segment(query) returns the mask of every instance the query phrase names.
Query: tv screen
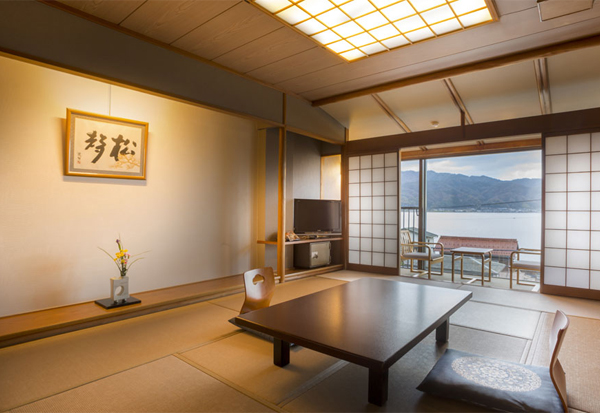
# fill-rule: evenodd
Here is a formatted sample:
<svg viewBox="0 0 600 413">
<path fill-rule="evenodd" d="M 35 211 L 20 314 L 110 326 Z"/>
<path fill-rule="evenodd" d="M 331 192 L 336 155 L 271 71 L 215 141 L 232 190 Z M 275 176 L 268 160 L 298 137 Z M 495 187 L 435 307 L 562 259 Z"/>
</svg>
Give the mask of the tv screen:
<svg viewBox="0 0 600 413">
<path fill-rule="evenodd" d="M 342 215 L 341 201 L 336 200 L 294 199 L 294 232 L 299 233 L 314 233 L 319 232 L 342 233 L 341 213 Z"/>
</svg>

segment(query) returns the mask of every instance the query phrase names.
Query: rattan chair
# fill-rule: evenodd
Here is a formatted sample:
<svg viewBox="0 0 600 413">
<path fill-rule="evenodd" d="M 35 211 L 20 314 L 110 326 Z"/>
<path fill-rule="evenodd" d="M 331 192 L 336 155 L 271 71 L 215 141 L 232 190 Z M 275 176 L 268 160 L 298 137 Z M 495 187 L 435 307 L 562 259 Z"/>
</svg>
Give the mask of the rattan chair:
<svg viewBox="0 0 600 413">
<path fill-rule="evenodd" d="M 539 261 L 523 260 L 521 258 L 521 254 L 528 255 L 534 255 L 541 256 L 541 251 L 537 249 L 528 249 L 522 248 L 512 252 L 510 256 L 509 271 L 510 287 L 512 290 L 513 282 L 513 271 L 516 270 L 516 283 L 520 285 L 537 286 L 538 284 L 523 282 L 520 281 L 520 270 L 534 271 L 541 272 L 541 264 Z"/>
<path fill-rule="evenodd" d="M 401 261 L 410 260 L 410 268 L 411 272 L 414 272 L 413 266 L 415 260 L 420 261 L 426 261 L 428 264 L 428 278 L 431 279 L 432 272 L 431 270 L 432 264 L 441 263 L 441 268 L 439 273 L 432 273 L 435 275 L 443 275 L 444 265 L 444 247 L 442 243 L 426 242 L 421 242 L 411 241 L 410 230 L 400 230 L 401 252 Z M 432 246 L 439 246 L 439 250 Z"/>
</svg>

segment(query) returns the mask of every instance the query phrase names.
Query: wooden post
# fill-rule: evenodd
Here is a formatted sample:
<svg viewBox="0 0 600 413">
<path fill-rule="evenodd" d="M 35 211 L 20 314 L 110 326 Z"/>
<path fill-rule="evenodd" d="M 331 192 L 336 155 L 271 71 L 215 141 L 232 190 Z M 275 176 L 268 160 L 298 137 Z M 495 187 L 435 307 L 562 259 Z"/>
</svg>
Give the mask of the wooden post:
<svg viewBox="0 0 600 413">
<path fill-rule="evenodd" d="M 278 174 L 278 220 L 277 243 L 277 273 L 281 284 L 285 281 L 285 229 L 286 201 L 285 192 L 286 194 L 286 132 L 285 128 L 279 128 L 279 151 Z"/>
</svg>

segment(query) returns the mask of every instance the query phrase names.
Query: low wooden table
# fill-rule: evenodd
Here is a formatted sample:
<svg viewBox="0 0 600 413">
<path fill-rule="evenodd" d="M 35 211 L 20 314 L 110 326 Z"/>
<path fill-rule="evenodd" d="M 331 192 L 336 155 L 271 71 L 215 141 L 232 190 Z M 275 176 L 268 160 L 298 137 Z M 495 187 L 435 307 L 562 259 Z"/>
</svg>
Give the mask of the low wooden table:
<svg viewBox="0 0 600 413">
<path fill-rule="evenodd" d="M 461 279 L 475 280 L 478 278 L 468 277 L 464 277 L 464 261 L 463 259 L 464 255 L 475 255 L 481 257 L 482 264 L 481 269 L 481 283 L 483 287 L 485 281 L 491 281 L 491 273 L 492 253 L 493 249 L 482 248 L 466 247 L 460 247 L 452 250 L 452 282 L 454 282 L 454 278 L 455 260 L 460 260 L 461 264 Z M 488 263 L 488 279 L 486 280 L 484 276 L 485 264 Z M 486 259 L 486 253 L 488 256 Z"/>
<path fill-rule="evenodd" d="M 238 316 L 235 321 L 240 325 L 270 335 L 274 337 L 274 364 L 281 367 L 290 363 L 290 342 L 325 354 L 369 368 L 369 402 L 381 406 L 388 400 L 388 372 L 390 367 L 431 332 L 436 329 L 436 341 L 444 343 L 449 339 L 449 317 L 471 298 L 471 292 L 372 278 L 365 278 L 269 307 Z"/>
</svg>

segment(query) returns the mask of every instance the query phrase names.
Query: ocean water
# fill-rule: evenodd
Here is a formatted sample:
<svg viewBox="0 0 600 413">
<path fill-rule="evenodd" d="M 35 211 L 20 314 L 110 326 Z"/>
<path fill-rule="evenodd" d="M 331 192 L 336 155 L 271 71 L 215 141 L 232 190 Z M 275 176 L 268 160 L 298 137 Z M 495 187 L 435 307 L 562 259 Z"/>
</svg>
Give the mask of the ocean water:
<svg viewBox="0 0 600 413">
<path fill-rule="evenodd" d="M 438 235 L 497 238 L 504 238 L 517 239 L 520 248 L 526 248 L 541 249 L 541 213 L 482 213 L 440 212 L 428 212 L 427 217 L 427 230 Z"/>
</svg>

